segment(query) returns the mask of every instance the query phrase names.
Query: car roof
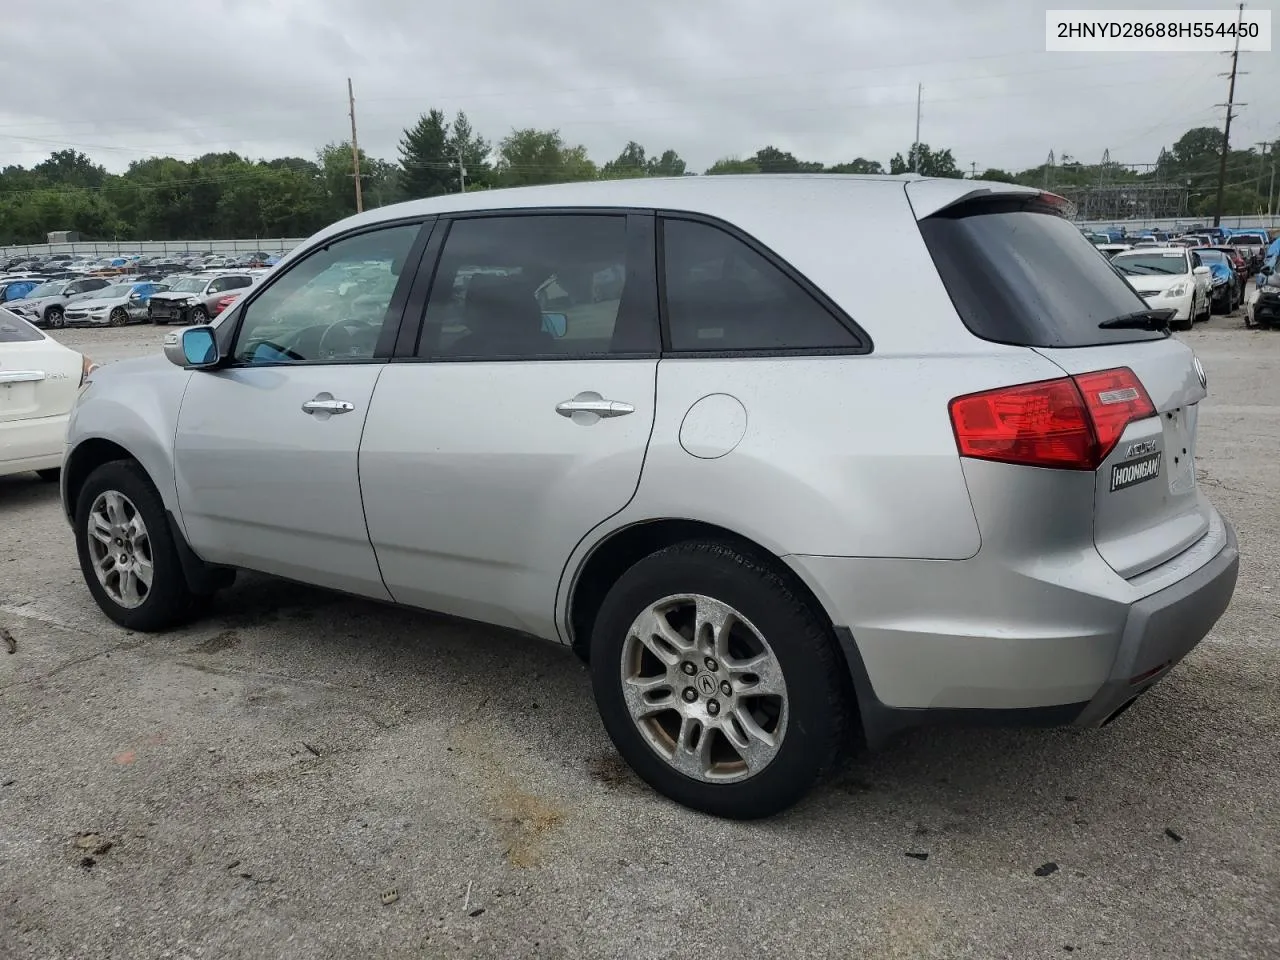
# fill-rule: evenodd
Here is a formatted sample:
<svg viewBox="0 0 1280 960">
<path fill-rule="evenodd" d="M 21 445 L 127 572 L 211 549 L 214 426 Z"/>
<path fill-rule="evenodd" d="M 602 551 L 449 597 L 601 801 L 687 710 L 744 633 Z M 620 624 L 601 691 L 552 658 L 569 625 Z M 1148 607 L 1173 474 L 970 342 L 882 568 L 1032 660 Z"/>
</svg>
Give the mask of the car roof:
<svg viewBox="0 0 1280 960">
<path fill-rule="evenodd" d="M 901 193 L 909 183 L 916 215 L 921 218 L 977 192 L 1039 194 L 1033 187 L 949 178 L 925 178 L 913 175 L 773 174 L 623 179 L 521 187 L 444 195 L 380 207 L 337 222 L 316 238 L 360 226 L 409 217 L 483 210 L 553 207 L 663 209 L 713 216 L 735 222 L 743 213 L 777 205 L 782 213 L 791 199 L 803 195 L 811 197 L 818 192 L 847 197 L 852 190 L 865 195 L 876 193 Z"/>
</svg>

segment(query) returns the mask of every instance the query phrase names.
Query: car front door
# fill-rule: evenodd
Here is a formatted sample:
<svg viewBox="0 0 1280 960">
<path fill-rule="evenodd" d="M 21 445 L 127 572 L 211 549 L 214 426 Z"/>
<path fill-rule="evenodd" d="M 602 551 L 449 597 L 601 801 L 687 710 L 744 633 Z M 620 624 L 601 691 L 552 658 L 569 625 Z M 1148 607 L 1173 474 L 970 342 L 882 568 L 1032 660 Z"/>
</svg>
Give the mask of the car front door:
<svg viewBox="0 0 1280 960">
<path fill-rule="evenodd" d="M 546 213 L 458 218 L 438 229 L 424 263 L 439 255 L 429 295 L 419 286 L 409 302 L 426 304 L 419 336 L 402 341 L 377 386 L 361 446 L 360 473 L 370 535 L 387 587 L 396 601 L 555 638 L 555 595 L 566 560 L 585 534 L 629 503 L 637 486 L 653 421 L 659 343 L 652 216 L 621 213 Z"/>
<path fill-rule="evenodd" d="M 217 367 L 192 373 L 182 404 L 175 443 L 175 467 L 180 515 L 190 545 L 207 561 L 244 567 L 366 596 L 387 599 L 361 509 L 357 452 L 374 387 L 390 355 L 412 278 L 426 230 L 419 221 L 382 226 L 328 241 L 294 263 L 218 326 L 219 350 L 227 359 Z M 351 284 L 366 295 L 357 306 Z"/>
</svg>

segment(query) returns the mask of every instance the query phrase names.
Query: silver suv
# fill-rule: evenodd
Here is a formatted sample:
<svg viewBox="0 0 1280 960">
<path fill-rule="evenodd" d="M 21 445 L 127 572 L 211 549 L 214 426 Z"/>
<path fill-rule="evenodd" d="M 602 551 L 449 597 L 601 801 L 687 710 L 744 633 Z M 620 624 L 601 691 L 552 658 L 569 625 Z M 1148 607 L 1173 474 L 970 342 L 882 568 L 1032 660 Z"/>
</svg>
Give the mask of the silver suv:
<svg viewBox="0 0 1280 960">
<path fill-rule="evenodd" d="M 6 304 L 7 308 L 36 325 L 61 328 L 66 325 L 65 312 L 67 305 L 104 289 L 112 284 L 112 280 L 100 277 L 89 277 L 81 279 L 49 281 L 34 289 L 23 299 Z"/>
<path fill-rule="evenodd" d="M 1195 647 L 1229 604 L 1238 571 L 1236 536 L 1196 483 L 1196 422 L 1207 379 L 1197 358 L 1062 214 L 1058 198 L 1020 187 L 958 180 L 767 176 L 597 182 L 449 196 L 378 209 L 334 225 L 304 244 L 211 325 L 171 333 L 161 356 L 113 364 L 94 372 L 72 415 L 61 487 L 87 586 L 106 615 L 132 630 L 162 630 L 184 621 L 240 567 L 490 624 L 566 644 L 589 663 L 596 701 L 612 741 L 643 779 L 685 805 L 729 817 L 767 816 L 802 797 L 857 731 L 875 745 L 907 726 L 938 721 L 1100 725 L 1115 717 Z"/>
<path fill-rule="evenodd" d="M 247 273 L 217 273 L 171 277 L 167 282 L 168 289 L 152 295 L 148 302 L 148 318 L 152 324 L 169 324 L 176 321 L 185 324 L 203 324 L 218 313 L 217 302 L 232 293 L 241 293 L 255 282 L 255 277 Z"/>
</svg>

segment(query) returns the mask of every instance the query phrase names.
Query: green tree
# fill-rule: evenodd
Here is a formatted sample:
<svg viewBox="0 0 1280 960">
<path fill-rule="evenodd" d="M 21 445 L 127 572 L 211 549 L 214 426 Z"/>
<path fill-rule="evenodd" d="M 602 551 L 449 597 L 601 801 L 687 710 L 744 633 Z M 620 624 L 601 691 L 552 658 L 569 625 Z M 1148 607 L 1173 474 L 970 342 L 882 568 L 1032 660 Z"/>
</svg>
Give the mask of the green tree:
<svg viewBox="0 0 1280 960">
<path fill-rule="evenodd" d="M 51 186 L 98 188 L 106 177 L 105 168 L 92 162 L 89 157 L 75 150 L 69 149 L 52 152 L 50 158 L 35 166 L 33 172 Z"/>
<path fill-rule="evenodd" d="M 900 154 L 895 154 L 890 163 L 890 174 L 898 174 L 916 172 L 923 176 L 934 177 L 961 178 L 964 174 L 957 168 L 951 149 L 932 150 L 927 143 L 914 143 L 905 158 Z"/>
<path fill-rule="evenodd" d="M 646 156 L 645 148 L 635 141 L 629 141 L 617 158 L 605 163 L 601 169 L 600 176 L 604 179 L 641 178 L 649 175 L 649 161 Z"/>
<path fill-rule="evenodd" d="M 673 149 L 665 149 L 659 157 L 649 157 L 646 166 L 648 175 L 656 177 L 678 177 L 686 175 L 686 163 Z"/>
<path fill-rule="evenodd" d="M 490 158 L 492 148 L 489 142 L 478 135 L 473 129 L 465 113 L 460 110 L 455 117 L 450 129 L 445 147 L 454 166 L 455 181 L 457 181 L 457 164 L 460 158 L 465 174 L 466 186 L 468 190 L 490 186 L 494 178 Z"/>
<path fill-rule="evenodd" d="M 405 199 L 414 199 L 435 196 L 457 191 L 456 161 L 451 160 L 449 153 L 450 131 L 442 111 L 432 108 L 428 113 L 422 114 L 414 127 L 406 128 L 399 145 L 400 165 L 400 189 Z"/>
<path fill-rule="evenodd" d="M 558 130 L 541 130 L 527 128 L 515 130 L 500 142 L 495 168 L 496 179 L 503 186 L 513 186 L 568 182 L 596 179 L 598 172 L 583 146 L 567 147 Z"/>
<path fill-rule="evenodd" d="M 743 159 L 731 157 L 719 159 L 705 171 L 706 175 L 759 174 L 761 170 L 754 159 Z"/>
<path fill-rule="evenodd" d="M 752 159 L 758 169 L 762 173 L 798 173 L 821 172 L 823 168 L 822 163 L 800 161 L 793 154 L 779 149 L 770 145 L 758 150 Z"/>
<path fill-rule="evenodd" d="M 826 168 L 826 172 L 838 174 L 884 174 L 884 168 L 880 162 L 859 157 L 849 162 L 839 164 Z"/>
<path fill-rule="evenodd" d="M 998 168 L 987 168 L 976 178 L 980 180 L 1010 183 L 1017 183 L 1018 181 L 1014 175 Z"/>
</svg>

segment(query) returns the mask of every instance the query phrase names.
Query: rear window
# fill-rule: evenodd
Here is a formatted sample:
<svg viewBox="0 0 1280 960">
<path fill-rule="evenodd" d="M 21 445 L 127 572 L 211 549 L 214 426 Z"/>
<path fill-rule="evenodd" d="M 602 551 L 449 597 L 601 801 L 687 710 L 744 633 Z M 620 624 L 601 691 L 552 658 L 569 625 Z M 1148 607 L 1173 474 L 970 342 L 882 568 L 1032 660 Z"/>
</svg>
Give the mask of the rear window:
<svg viewBox="0 0 1280 960">
<path fill-rule="evenodd" d="M 1165 332 L 1139 329 L 1099 329 L 1099 323 L 1147 309 L 1147 304 L 1071 222 L 1034 200 L 978 200 L 957 205 L 920 221 L 920 229 L 941 278 L 965 326 L 977 337 L 994 342 L 1033 347 L 1078 347 L 1162 339 Z"/>
<path fill-rule="evenodd" d="M 0 343 L 10 343 L 39 341 L 44 339 L 43 334 L 33 326 L 9 311 L 0 308 Z"/>
<path fill-rule="evenodd" d="M 1268 242 L 1261 234 L 1247 233 L 1232 234 L 1230 238 L 1233 243 L 1244 245 L 1264 245 Z"/>
</svg>

